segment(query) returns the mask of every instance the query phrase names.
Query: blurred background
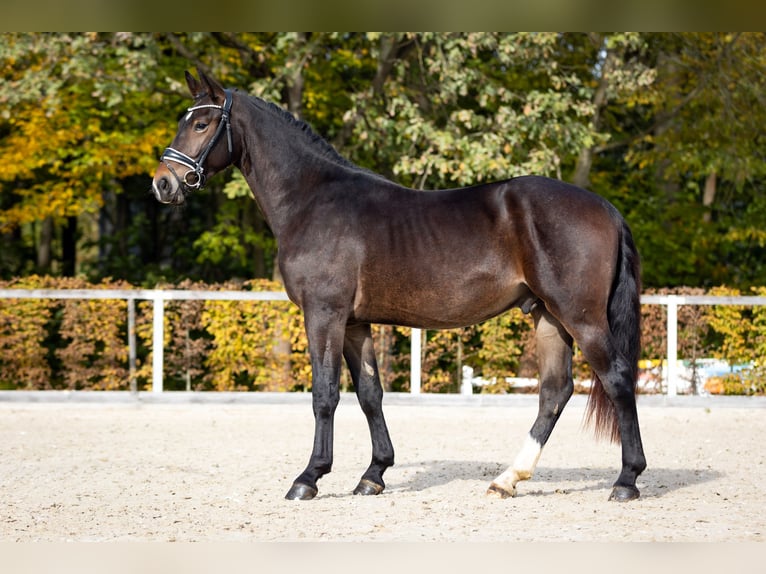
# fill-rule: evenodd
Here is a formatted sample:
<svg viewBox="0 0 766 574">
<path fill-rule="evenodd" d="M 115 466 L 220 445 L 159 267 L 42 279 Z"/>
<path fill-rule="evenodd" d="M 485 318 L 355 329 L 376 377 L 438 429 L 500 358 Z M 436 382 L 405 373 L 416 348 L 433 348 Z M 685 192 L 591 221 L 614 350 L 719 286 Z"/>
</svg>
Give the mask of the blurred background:
<svg viewBox="0 0 766 574">
<path fill-rule="evenodd" d="M 586 187 L 612 201 L 630 223 L 642 258 L 644 287 L 650 292 L 749 294 L 766 285 L 765 33 L 331 33 L 327 32 L 73 33 L 6 33 L 0 34 L 0 280 L 18 287 L 226 285 L 233 288 L 280 289 L 275 267 L 276 242 L 239 173 L 232 169 L 215 178 L 180 209 L 158 204 L 149 192 L 151 175 L 190 101 L 183 71 L 199 68 L 224 84 L 273 101 L 308 123 L 351 161 L 419 190 L 463 186 L 525 174 L 547 175 Z M 455 387 L 464 361 L 487 378 L 494 373 L 533 374 L 535 364 L 526 348 L 528 324 L 514 316 L 452 336 L 430 360 L 435 389 Z M 61 303 L 36 327 L 48 350 L 25 369 L 43 365 L 39 384 L 82 385 L 83 375 L 57 375 L 64 361 L 102 354 L 107 343 L 94 343 L 93 352 L 60 350 L 107 312 L 70 311 L 81 322 L 67 328 Z M 200 372 L 210 368 L 211 323 L 218 314 L 178 310 L 197 319 L 179 329 L 178 347 L 187 355 L 177 384 L 189 386 L 192 357 L 198 357 Z M 381 358 L 388 388 L 406 388 L 405 377 L 396 378 L 396 357 L 407 350 L 406 333 L 386 328 Z M 254 358 L 244 379 L 227 372 L 218 386 L 207 374 L 203 388 L 259 388 Z M 706 318 L 704 333 L 685 338 L 698 358 L 725 338 Z M 294 358 L 294 371 L 279 388 L 305 388 L 305 364 Z M 664 332 L 650 329 L 644 334 L 647 360 L 662 349 Z M 720 328 L 729 330 L 747 315 L 751 325 L 761 311 L 743 311 Z M 740 344 L 752 351 L 765 337 L 751 329 Z M 5 336 L 5 373 L 19 351 Z M 38 314 L 17 309 L 6 323 L 18 331 L 18 317 Z M 250 345 L 244 338 L 239 349 L 221 357 L 221 366 Z M 292 345 L 302 353 L 299 327 Z M 20 384 L 16 375 L 6 375 L 11 386 Z M 123 325 L 114 332 L 114 340 L 123 338 Z M 744 354 L 730 362 L 750 362 Z M 192 341 L 209 346 L 194 350 Z"/>
</svg>

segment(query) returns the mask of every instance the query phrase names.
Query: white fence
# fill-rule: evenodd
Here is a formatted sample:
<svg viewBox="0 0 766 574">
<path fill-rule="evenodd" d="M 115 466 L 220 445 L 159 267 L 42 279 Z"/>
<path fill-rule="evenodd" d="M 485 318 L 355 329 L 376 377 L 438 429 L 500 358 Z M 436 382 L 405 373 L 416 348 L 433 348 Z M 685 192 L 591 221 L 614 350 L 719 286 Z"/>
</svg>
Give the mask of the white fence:
<svg viewBox="0 0 766 574">
<path fill-rule="evenodd" d="M 287 293 L 276 291 L 253 292 L 235 291 L 182 290 L 126 290 L 104 289 L 0 289 L 0 298 L 61 299 L 105 299 L 110 300 L 119 299 L 128 300 L 128 329 L 129 367 L 131 383 L 131 391 L 136 392 L 135 372 L 136 366 L 135 310 L 135 300 L 151 300 L 153 304 L 153 316 L 152 349 L 161 351 L 152 353 L 152 390 L 159 393 L 163 392 L 163 377 L 164 305 L 166 300 L 195 300 L 288 301 Z"/>
<path fill-rule="evenodd" d="M 766 297 L 760 296 L 719 296 L 653 295 L 642 295 L 641 300 L 642 304 L 658 304 L 667 306 L 667 355 L 666 386 L 668 396 L 676 396 L 678 383 L 678 355 L 677 351 L 678 337 L 678 306 L 683 305 L 742 305 L 749 306 L 766 305 Z"/>
<path fill-rule="evenodd" d="M 153 326 L 152 349 L 163 349 L 164 329 L 164 301 L 175 300 L 288 301 L 286 293 L 279 291 L 249 292 L 243 291 L 171 290 L 60 289 L 0 289 L 0 299 L 122 299 L 128 302 L 128 329 L 129 367 L 131 375 L 131 390 L 135 391 L 136 340 L 135 335 L 135 300 L 151 300 L 153 304 Z M 695 296 L 673 295 L 644 295 L 641 299 L 642 304 L 654 304 L 667 306 L 667 366 L 665 382 L 668 396 L 676 396 L 678 386 L 678 331 L 677 327 L 678 307 L 682 305 L 738 305 L 753 306 L 766 305 L 766 297 L 756 296 Z M 412 328 L 410 387 L 412 394 L 419 394 L 421 390 L 421 362 L 423 330 Z M 163 351 L 153 353 L 152 374 L 152 391 L 158 393 L 163 392 Z"/>
</svg>

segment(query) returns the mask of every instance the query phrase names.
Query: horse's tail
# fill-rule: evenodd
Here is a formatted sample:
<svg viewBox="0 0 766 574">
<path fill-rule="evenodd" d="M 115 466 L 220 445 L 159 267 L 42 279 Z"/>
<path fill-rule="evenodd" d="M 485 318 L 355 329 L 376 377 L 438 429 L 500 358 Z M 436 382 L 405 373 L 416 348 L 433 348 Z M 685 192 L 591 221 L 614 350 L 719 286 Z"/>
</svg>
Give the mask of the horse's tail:
<svg viewBox="0 0 766 574">
<path fill-rule="evenodd" d="M 621 217 L 618 261 L 609 299 L 607 313 L 609 326 L 617 352 L 629 365 L 632 384 L 631 392 L 635 393 L 638 375 L 638 365 L 641 349 L 641 331 L 640 327 L 641 315 L 640 296 L 641 288 L 640 259 L 630 230 L 626 222 Z M 593 422 L 596 435 L 606 437 L 615 442 L 619 442 L 620 434 L 615 406 L 607 395 L 599 378 L 594 374 L 591 390 L 586 409 L 586 422 Z"/>
</svg>

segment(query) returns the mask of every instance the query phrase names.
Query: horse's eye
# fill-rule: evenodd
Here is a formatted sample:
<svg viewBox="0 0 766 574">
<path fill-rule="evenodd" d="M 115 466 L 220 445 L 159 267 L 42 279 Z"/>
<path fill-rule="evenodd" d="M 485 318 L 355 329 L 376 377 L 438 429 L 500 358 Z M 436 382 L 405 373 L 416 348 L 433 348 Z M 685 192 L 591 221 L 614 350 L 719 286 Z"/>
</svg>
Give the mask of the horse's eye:
<svg viewBox="0 0 766 574">
<path fill-rule="evenodd" d="M 198 122 L 194 124 L 194 130 L 199 133 L 203 132 L 207 128 L 208 124 L 203 122 Z"/>
</svg>

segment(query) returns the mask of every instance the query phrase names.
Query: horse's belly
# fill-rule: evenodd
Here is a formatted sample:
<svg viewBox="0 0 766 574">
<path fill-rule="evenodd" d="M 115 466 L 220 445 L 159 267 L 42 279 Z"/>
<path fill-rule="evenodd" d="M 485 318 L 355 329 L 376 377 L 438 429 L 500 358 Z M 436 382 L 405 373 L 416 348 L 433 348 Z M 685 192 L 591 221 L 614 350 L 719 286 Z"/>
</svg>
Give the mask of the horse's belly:
<svg viewBox="0 0 766 574">
<path fill-rule="evenodd" d="M 441 329 L 462 327 L 478 323 L 497 315 L 516 305 L 530 296 L 529 289 L 521 282 L 508 283 L 495 280 L 480 282 L 456 278 L 452 282 L 445 284 L 420 285 L 397 281 L 390 283 L 386 289 L 382 285 L 370 290 L 360 290 L 355 301 L 354 316 L 357 320 L 373 323 L 382 323 L 430 329 Z"/>
</svg>

